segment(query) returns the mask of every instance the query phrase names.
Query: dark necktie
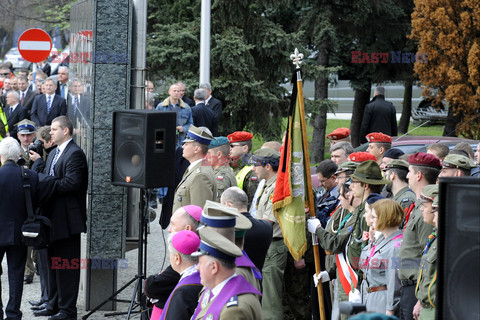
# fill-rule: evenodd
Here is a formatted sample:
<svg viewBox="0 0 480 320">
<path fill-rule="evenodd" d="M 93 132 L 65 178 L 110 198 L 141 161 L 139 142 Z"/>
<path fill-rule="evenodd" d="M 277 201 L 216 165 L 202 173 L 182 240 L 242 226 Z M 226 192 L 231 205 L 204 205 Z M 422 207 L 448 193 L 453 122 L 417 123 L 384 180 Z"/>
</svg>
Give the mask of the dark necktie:
<svg viewBox="0 0 480 320">
<path fill-rule="evenodd" d="M 50 168 L 49 173 L 50 176 L 54 176 L 54 169 L 55 165 L 58 160 L 60 152 L 60 148 L 59 150 L 58 146 L 53 160 Z"/>
<path fill-rule="evenodd" d="M 52 101 L 52 97 L 50 96 L 48 96 L 47 101 L 47 114 L 49 114 L 50 113 Z"/>
<path fill-rule="evenodd" d="M 20 103 L 23 107 L 25 98 L 25 93 L 23 92 L 22 91 Z"/>
</svg>

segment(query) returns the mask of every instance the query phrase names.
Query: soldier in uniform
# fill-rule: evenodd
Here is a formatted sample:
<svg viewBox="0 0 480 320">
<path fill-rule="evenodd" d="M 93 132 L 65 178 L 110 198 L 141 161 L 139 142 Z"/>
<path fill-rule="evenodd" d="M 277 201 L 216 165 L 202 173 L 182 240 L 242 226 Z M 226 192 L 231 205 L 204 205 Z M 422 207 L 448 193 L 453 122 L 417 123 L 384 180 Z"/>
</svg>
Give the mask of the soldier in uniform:
<svg viewBox="0 0 480 320">
<path fill-rule="evenodd" d="M 195 256 L 199 256 L 199 262 L 196 269 L 200 271 L 201 283 L 206 287 L 200 299 L 192 319 L 196 320 L 201 319 L 211 320 L 216 319 L 238 319 L 253 320 L 262 319 L 261 307 L 258 296 L 262 294 L 257 290 L 247 281 L 242 276 L 236 275 L 235 259 L 242 256 L 242 251 L 234 243 L 215 231 L 204 228 L 199 230 L 201 241 L 199 250 L 191 255 Z"/>
<path fill-rule="evenodd" d="M 418 272 L 419 276 L 415 290 L 415 294 L 418 301 L 414 308 L 413 312 L 415 316 L 422 320 L 435 320 L 436 288 L 436 276 L 437 268 L 436 264 L 437 252 L 437 235 L 435 230 L 429 236 L 424 248 L 423 253 L 421 266 Z M 438 209 L 438 185 L 429 185 L 424 187 L 421 195 L 421 199 L 423 208 L 423 221 L 438 228 L 438 212 L 434 214 Z"/>
<path fill-rule="evenodd" d="M 415 286 L 417 282 L 419 264 L 425 244 L 434 227 L 428 224 L 423 221 L 420 201 L 416 201 L 415 206 L 411 213 L 406 215 L 406 224 L 404 228 L 403 238 L 400 250 L 401 265 L 398 274 L 401 283 L 400 312 L 400 319 L 413 319 L 412 313 L 417 300 L 415 297 Z M 435 184 L 441 168 L 440 160 L 435 155 L 419 152 L 412 155 L 408 158 L 409 166 L 409 173 L 406 175 L 411 188 L 419 200 L 423 187 L 429 184 Z"/>
<path fill-rule="evenodd" d="M 335 143 L 342 142 L 346 142 L 351 143 L 351 131 L 349 128 L 345 128 L 341 127 L 336 129 L 326 136 L 326 138 L 331 140 L 330 145 L 331 148 Z M 349 154 L 345 155 L 348 156 L 348 155 Z"/>
<path fill-rule="evenodd" d="M 28 147 L 35 141 L 36 137 L 36 130 L 34 122 L 27 119 L 24 119 L 16 124 L 17 130 L 17 137 L 20 142 L 21 148 L 21 157 L 17 163 L 20 165 L 24 165 L 30 168 L 31 166 L 31 162 Z"/>
<path fill-rule="evenodd" d="M 441 171 L 438 177 L 451 177 L 470 176 L 472 169 L 475 168 L 475 163 L 468 157 L 456 154 L 449 154 L 444 158 Z"/>
<path fill-rule="evenodd" d="M 377 164 L 381 165 L 383 156 L 387 150 L 391 149 L 392 143 L 392 138 L 388 135 L 384 134 L 380 132 L 374 132 L 366 135 L 365 137 L 369 143 L 369 145 L 366 151 L 374 155 L 376 159 Z"/>
<path fill-rule="evenodd" d="M 217 201 L 220 202 L 220 198 L 223 192 L 228 188 L 233 186 L 237 186 L 237 182 L 230 166 L 229 165 L 229 159 L 230 147 L 228 139 L 225 137 L 215 137 L 210 143 L 207 155 L 208 160 L 212 167 L 216 176 L 217 190 Z"/>
<path fill-rule="evenodd" d="M 181 181 L 175 191 L 173 208 L 172 212 L 175 212 L 180 207 L 192 204 L 203 207 L 206 200 L 210 200 L 215 201 L 217 197 L 217 188 L 215 175 L 211 166 L 204 163 L 210 142 L 213 138 L 208 128 L 202 127 L 198 128 L 192 125 L 188 131 L 187 136 L 184 141 L 183 147 L 183 157 L 191 163 L 185 172 Z"/>
<path fill-rule="evenodd" d="M 237 186 L 246 192 L 249 200 L 248 205 L 250 209 L 255 193 L 258 186 L 259 180 L 253 169 L 252 171 L 253 166 L 248 163 L 251 157 L 252 143 L 253 136 L 251 133 L 243 131 L 237 131 L 227 136 L 230 143 L 230 164 L 233 170 L 237 182 Z"/>
<path fill-rule="evenodd" d="M 393 194 L 393 200 L 400 204 L 406 213 L 412 211 L 416 200 L 416 196 L 410 188 L 407 181 L 406 177 L 408 173 L 409 168 L 409 164 L 404 160 L 394 159 L 390 160 L 386 166 L 386 178 L 392 181 L 387 186 L 387 190 Z M 401 227 L 402 229 L 405 223 L 401 223 Z"/>
</svg>

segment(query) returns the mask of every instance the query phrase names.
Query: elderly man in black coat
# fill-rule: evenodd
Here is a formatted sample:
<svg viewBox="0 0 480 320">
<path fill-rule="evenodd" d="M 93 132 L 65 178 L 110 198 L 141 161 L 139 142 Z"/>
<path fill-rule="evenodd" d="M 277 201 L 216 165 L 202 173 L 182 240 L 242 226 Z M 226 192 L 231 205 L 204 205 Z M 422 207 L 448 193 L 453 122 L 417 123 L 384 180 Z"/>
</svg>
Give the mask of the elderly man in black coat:
<svg viewBox="0 0 480 320">
<path fill-rule="evenodd" d="M 366 143 L 367 141 L 365 136 L 372 132 L 381 132 L 390 136 L 397 136 L 397 129 L 396 110 L 392 103 L 385 100 L 385 87 L 376 87 L 374 93 L 374 97 L 371 102 L 366 105 L 360 130 L 360 139 L 361 143 Z"/>
<path fill-rule="evenodd" d="M 5 312 L 7 319 L 22 319 L 22 313 L 20 309 L 23 290 L 23 278 L 27 254 L 27 247 L 22 243 L 21 228 L 26 219 L 28 214 L 26 204 L 25 194 L 23 185 L 25 180 L 22 177 L 21 169 L 16 163 L 20 155 L 20 145 L 13 137 L 6 137 L 0 143 L 0 154 L 2 166 L 0 169 L 0 200 L 2 204 L 0 208 L 0 265 L 6 253 L 7 257 L 8 275 L 10 296 Z M 37 173 L 28 169 L 24 169 L 28 176 L 27 184 L 30 184 L 32 203 L 34 210 L 38 204 L 38 189 L 39 179 Z M 3 305 L 0 298 L 0 318 L 3 319 Z M 0 268 L 0 274 L 2 273 L 1 266 Z"/>
<path fill-rule="evenodd" d="M 204 89 L 195 89 L 194 94 L 195 106 L 191 108 L 192 112 L 193 122 L 196 127 L 207 127 L 211 131 L 213 136 L 217 136 L 218 127 L 218 123 L 212 110 L 212 109 L 206 106 L 205 102 L 207 95 L 207 91 Z"/>
</svg>

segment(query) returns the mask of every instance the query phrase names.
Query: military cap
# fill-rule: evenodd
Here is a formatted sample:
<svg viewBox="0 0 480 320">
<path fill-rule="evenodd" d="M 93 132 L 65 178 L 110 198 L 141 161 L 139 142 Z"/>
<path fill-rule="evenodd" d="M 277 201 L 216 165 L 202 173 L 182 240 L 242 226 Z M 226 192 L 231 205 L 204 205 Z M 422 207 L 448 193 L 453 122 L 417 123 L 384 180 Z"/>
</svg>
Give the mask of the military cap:
<svg viewBox="0 0 480 320">
<path fill-rule="evenodd" d="M 371 205 L 379 200 L 386 199 L 383 195 L 376 193 L 372 193 L 367 197 L 366 202 L 370 205 Z"/>
<path fill-rule="evenodd" d="M 201 240 L 198 250 L 190 255 L 195 256 L 209 255 L 216 258 L 229 262 L 235 262 L 236 257 L 241 257 L 243 254 L 240 248 L 236 244 L 220 234 L 214 230 L 202 228 L 203 229 L 199 229 L 200 238 Z"/>
<path fill-rule="evenodd" d="M 280 153 L 277 151 L 271 148 L 263 148 L 256 150 L 253 154 L 250 160 L 250 164 L 253 164 L 258 166 L 260 165 L 264 166 L 268 164 L 269 164 L 273 166 L 278 166 L 279 164 L 280 157 Z"/>
<path fill-rule="evenodd" d="M 444 168 L 457 168 L 461 169 L 470 170 L 475 167 L 475 163 L 469 158 L 462 155 L 453 154 L 449 154 L 444 158 L 442 166 Z"/>
<path fill-rule="evenodd" d="M 435 208 L 437 209 L 439 205 L 439 197 L 440 196 L 436 195 L 433 200 L 432 205 L 432 209 Z"/>
<path fill-rule="evenodd" d="M 249 132 L 243 131 L 237 131 L 233 133 L 228 135 L 227 137 L 230 143 L 246 141 L 249 141 L 253 139 L 253 135 Z"/>
<path fill-rule="evenodd" d="M 212 149 L 223 145 L 227 145 L 230 143 L 227 137 L 221 136 L 220 137 L 216 137 L 210 142 L 209 149 Z"/>
<path fill-rule="evenodd" d="M 353 171 L 357 168 L 358 164 L 358 163 L 351 161 L 346 161 L 342 163 L 338 166 L 337 172 L 336 170 L 335 174 L 336 174 L 347 171 Z"/>
<path fill-rule="evenodd" d="M 176 233 L 172 236 L 171 242 L 173 247 L 179 252 L 186 255 L 189 255 L 198 250 L 200 243 L 200 239 L 198 235 L 194 232 L 189 230 L 183 230 Z"/>
<path fill-rule="evenodd" d="M 195 220 L 199 222 L 202 214 L 202 208 L 196 205 L 188 205 L 181 208 L 186 211 L 186 213 L 188 214 Z"/>
<path fill-rule="evenodd" d="M 410 165 L 420 166 L 433 167 L 431 168 L 441 169 L 441 164 L 439 159 L 435 156 L 434 155 L 422 152 L 418 152 L 409 156 L 408 161 Z"/>
<path fill-rule="evenodd" d="M 366 135 L 365 137 L 369 143 L 392 143 L 392 138 L 388 135 L 384 134 L 380 132 L 374 132 Z"/>
<path fill-rule="evenodd" d="M 423 187 L 420 197 L 421 202 L 433 202 L 434 198 L 438 195 L 439 190 L 439 186 L 436 184 L 431 184 L 424 187 Z"/>
<path fill-rule="evenodd" d="M 358 163 L 370 160 L 376 161 L 376 157 L 372 154 L 367 152 L 357 152 L 353 153 L 348 156 L 348 160 Z"/>
<path fill-rule="evenodd" d="M 383 178 L 381 170 L 379 166 L 375 161 L 371 160 L 367 160 L 359 164 L 355 171 L 351 176 L 353 178 L 363 183 L 375 185 L 379 185 L 386 184 L 391 181 Z"/>
<path fill-rule="evenodd" d="M 386 166 L 386 169 L 392 169 L 392 168 L 405 170 L 408 171 L 409 169 L 409 164 L 405 160 L 395 159 L 391 159 Z"/>
<path fill-rule="evenodd" d="M 212 140 L 214 139 L 209 129 L 205 127 L 196 127 L 193 125 L 191 125 L 187 133 L 187 137 L 184 140 L 184 142 L 197 142 L 203 144 L 209 145 Z"/>
<path fill-rule="evenodd" d="M 200 219 L 200 223 L 206 226 L 217 228 L 234 228 L 244 230 L 250 229 L 252 225 L 251 221 L 246 217 L 238 212 L 238 208 L 229 207 L 213 201 L 207 200 L 204 207 L 201 218 Z"/>
<path fill-rule="evenodd" d="M 35 132 L 36 130 L 35 126 L 35 122 L 31 121 L 27 119 L 25 119 L 14 125 L 16 126 L 18 131 L 17 132 L 21 134 L 30 134 Z"/>
<path fill-rule="evenodd" d="M 393 148 L 386 150 L 383 156 L 384 157 L 385 157 L 393 159 L 399 159 L 400 157 L 400 156 L 404 155 L 404 152 L 401 150 L 397 148 Z"/>
<path fill-rule="evenodd" d="M 344 139 L 350 136 L 351 132 L 350 129 L 346 128 L 337 128 L 331 133 L 326 136 L 328 139 L 335 140 L 339 140 Z"/>
</svg>

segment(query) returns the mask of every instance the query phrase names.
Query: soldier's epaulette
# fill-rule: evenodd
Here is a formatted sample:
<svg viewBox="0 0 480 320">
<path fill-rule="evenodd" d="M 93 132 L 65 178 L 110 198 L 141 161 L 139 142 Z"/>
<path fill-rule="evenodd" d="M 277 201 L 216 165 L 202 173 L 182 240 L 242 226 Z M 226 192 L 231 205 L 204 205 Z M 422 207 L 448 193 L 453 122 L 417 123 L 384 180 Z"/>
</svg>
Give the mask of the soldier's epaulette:
<svg viewBox="0 0 480 320">
<path fill-rule="evenodd" d="M 223 180 L 223 176 L 217 176 L 217 180 Z"/>
<path fill-rule="evenodd" d="M 227 309 L 228 308 L 232 306 L 237 306 L 238 304 L 238 296 L 236 295 L 232 297 L 231 297 L 226 304 Z"/>
</svg>

